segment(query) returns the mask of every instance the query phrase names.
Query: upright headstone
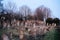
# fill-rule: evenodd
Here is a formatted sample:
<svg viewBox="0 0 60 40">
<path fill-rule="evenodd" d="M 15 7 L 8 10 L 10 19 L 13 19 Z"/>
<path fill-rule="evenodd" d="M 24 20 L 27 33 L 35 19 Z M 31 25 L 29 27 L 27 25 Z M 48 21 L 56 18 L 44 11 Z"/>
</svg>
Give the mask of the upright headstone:
<svg viewBox="0 0 60 40">
<path fill-rule="evenodd" d="M 8 36 L 4 34 L 2 36 L 3 40 L 9 40 Z"/>
</svg>

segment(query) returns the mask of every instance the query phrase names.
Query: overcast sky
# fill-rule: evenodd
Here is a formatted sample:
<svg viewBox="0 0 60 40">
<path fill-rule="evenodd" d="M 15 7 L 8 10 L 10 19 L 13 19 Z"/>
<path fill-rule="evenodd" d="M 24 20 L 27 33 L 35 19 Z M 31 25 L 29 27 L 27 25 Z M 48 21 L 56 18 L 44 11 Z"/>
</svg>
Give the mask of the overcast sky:
<svg viewBox="0 0 60 40">
<path fill-rule="evenodd" d="M 38 7 L 42 5 L 44 5 L 46 7 L 50 8 L 52 12 L 52 14 L 55 18 L 56 17 L 60 18 L 60 0 L 3 0 L 4 5 L 9 1 L 16 3 L 17 7 L 19 8 L 21 6 L 26 5 L 31 8 L 32 11 L 36 9 Z"/>
</svg>

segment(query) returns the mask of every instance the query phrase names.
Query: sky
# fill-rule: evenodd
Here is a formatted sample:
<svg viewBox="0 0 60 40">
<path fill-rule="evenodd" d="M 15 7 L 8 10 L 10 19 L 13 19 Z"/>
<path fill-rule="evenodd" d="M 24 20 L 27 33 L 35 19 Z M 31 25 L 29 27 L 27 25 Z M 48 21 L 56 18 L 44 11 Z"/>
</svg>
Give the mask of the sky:
<svg viewBox="0 0 60 40">
<path fill-rule="evenodd" d="M 7 4 L 8 1 L 14 2 L 17 6 L 17 8 L 22 7 L 20 6 L 26 5 L 33 11 L 38 7 L 42 5 L 44 5 L 46 7 L 50 8 L 52 12 L 51 15 L 52 13 L 52 17 L 55 17 L 60 18 L 60 0 L 4 0 L 2 1 L 3 5 Z M 3 6 L 6 8 L 8 7 Z"/>
</svg>

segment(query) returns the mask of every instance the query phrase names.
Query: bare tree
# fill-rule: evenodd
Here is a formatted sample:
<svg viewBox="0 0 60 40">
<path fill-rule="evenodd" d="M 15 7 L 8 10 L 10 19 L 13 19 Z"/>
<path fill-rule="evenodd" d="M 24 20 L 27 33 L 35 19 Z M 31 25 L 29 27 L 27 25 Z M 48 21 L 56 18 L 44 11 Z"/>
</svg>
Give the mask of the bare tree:
<svg viewBox="0 0 60 40">
<path fill-rule="evenodd" d="M 44 15 L 43 14 L 42 9 L 41 11 L 38 7 L 36 10 L 35 19 L 38 20 L 43 20 Z"/>
<path fill-rule="evenodd" d="M 27 15 L 31 14 L 31 9 L 27 6 L 25 5 L 21 7 L 20 8 L 19 10 L 22 15 L 23 13 L 23 16 L 27 16 Z"/>
<path fill-rule="evenodd" d="M 5 4 L 4 5 L 5 8 L 4 9 L 11 13 L 12 13 L 16 10 L 16 6 L 17 7 L 15 3 L 11 1 L 9 1 Z"/>
<path fill-rule="evenodd" d="M 51 17 L 51 10 L 49 8 L 42 6 L 41 6 L 37 8 L 35 12 L 37 12 L 35 14 L 36 18 L 43 21 L 45 17 L 45 19 L 46 19 L 50 17 Z"/>
<path fill-rule="evenodd" d="M 20 6 L 19 12 L 20 10 L 20 14 L 22 14 L 24 18 L 25 21 L 28 17 L 27 16 L 31 14 L 31 10 L 28 6 L 24 5 L 21 7 Z"/>
</svg>

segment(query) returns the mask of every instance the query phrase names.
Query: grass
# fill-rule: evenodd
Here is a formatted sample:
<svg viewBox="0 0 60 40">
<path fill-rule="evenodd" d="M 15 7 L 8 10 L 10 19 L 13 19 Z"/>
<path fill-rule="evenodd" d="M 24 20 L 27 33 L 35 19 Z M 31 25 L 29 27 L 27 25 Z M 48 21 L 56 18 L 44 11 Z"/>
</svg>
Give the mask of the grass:
<svg viewBox="0 0 60 40">
<path fill-rule="evenodd" d="M 44 38 L 44 40 L 54 40 L 55 29 L 53 29 L 48 32 L 46 34 Z"/>
</svg>

